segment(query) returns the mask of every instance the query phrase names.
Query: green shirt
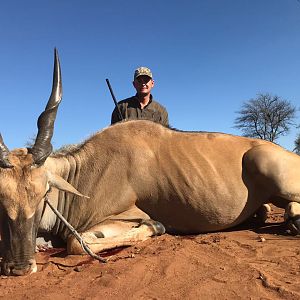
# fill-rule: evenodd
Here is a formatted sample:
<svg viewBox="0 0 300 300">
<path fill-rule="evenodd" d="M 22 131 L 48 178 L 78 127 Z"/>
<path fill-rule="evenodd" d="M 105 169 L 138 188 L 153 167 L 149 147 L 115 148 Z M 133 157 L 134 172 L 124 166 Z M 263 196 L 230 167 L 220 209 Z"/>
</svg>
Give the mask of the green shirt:
<svg viewBox="0 0 300 300">
<path fill-rule="evenodd" d="M 124 120 L 135 120 L 139 119 L 150 120 L 161 124 L 165 126 L 169 126 L 168 118 L 168 114 L 165 108 L 157 102 L 153 100 L 151 95 L 149 103 L 142 109 L 138 100 L 137 96 L 131 97 L 118 102 L 118 106 Z M 111 124 L 117 123 L 121 120 L 119 116 L 117 108 L 116 107 L 112 113 L 111 120 Z"/>
</svg>

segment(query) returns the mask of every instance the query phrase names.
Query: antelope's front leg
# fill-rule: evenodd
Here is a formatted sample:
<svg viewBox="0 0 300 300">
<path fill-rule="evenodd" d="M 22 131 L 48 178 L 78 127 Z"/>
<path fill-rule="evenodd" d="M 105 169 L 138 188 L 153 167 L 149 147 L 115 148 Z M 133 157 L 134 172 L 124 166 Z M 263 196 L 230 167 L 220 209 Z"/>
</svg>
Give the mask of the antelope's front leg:
<svg viewBox="0 0 300 300">
<path fill-rule="evenodd" d="M 165 234 L 165 229 L 163 225 L 157 221 L 149 220 L 145 220 L 137 227 L 131 228 L 130 230 L 123 232 L 119 235 L 107 236 L 100 231 L 90 231 L 82 233 L 82 237 L 91 250 L 96 253 L 120 247 L 130 246 L 134 245 L 139 242 L 147 239 L 152 236 Z M 67 248 L 68 254 L 83 254 L 84 252 L 80 244 L 74 236 L 70 236 L 67 242 Z M 113 229 L 114 225 L 111 226 Z"/>
</svg>

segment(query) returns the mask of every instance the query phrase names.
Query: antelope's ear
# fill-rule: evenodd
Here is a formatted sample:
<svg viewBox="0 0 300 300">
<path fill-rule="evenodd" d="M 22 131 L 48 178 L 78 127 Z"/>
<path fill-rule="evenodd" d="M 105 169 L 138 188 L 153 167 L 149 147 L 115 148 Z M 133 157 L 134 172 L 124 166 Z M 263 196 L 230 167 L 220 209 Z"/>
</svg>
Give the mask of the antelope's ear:
<svg viewBox="0 0 300 300">
<path fill-rule="evenodd" d="M 48 179 L 49 185 L 63 191 L 71 193 L 81 197 L 88 198 L 90 198 L 89 197 L 82 194 L 78 191 L 70 184 L 61 177 L 50 172 L 48 172 L 47 177 L 48 175 Z"/>
</svg>

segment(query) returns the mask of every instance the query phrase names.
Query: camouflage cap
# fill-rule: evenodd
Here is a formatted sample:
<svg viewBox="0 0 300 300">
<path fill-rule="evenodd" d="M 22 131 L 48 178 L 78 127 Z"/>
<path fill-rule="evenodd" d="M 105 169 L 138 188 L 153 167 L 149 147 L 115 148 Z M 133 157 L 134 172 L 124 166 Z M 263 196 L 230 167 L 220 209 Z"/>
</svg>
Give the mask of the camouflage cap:
<svg viewBox="0 0 300 300">
<path fill-rule="evenodd" d="M 136 69 L 134 73 L 134 80 L 138 77 L 143 75 L 147 76 L 151 78 L 153 78 L 153 77 L 152 73 L 150 69 L 146 67 L 140 67 Z"/>
</svg>

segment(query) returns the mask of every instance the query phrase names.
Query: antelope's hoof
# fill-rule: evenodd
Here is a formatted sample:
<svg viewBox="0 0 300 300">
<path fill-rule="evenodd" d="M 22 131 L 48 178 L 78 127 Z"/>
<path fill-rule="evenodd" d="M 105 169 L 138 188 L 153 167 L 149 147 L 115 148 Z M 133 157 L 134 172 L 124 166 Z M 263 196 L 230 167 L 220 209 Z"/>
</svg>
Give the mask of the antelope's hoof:
<svg viewBox="0 0 300 300">
<path fill-rule="evenodd" d="M 287 222 L 287 229 L 288 233 L 295 236 L 300 234 L 300 216 L 295 216 L 297 217 L 290 218 Z"/>
<path fill-rule="evenodd" d="M 166 230 L 163 224 L 157 221 L 151 220 L 144 220 L 141 225 L 146 225 L 152 228 L 152 229 L 154 233 L 153 235 L 163 235 L 166 231 Z"/>
</svg>

